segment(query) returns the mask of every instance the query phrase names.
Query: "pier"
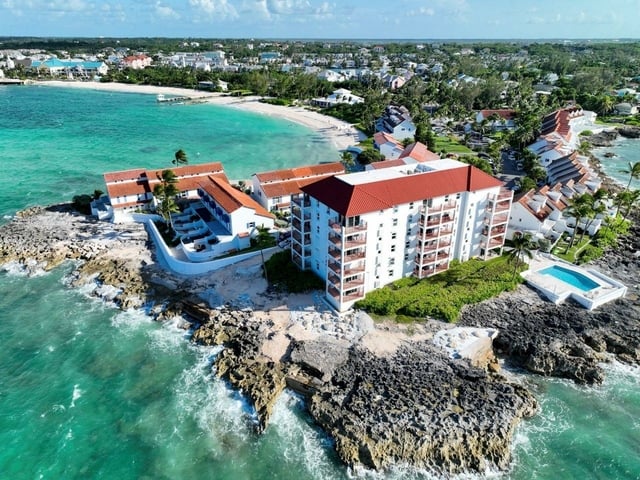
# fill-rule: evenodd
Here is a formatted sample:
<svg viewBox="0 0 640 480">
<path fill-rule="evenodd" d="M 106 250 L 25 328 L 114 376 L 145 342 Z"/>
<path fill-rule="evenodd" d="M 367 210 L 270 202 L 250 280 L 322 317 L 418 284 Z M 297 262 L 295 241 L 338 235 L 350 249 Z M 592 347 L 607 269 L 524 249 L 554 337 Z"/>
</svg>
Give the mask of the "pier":
<svg viewBox="0 0 640 480">
<path fill-rule="evenodd" d="M 184 96 L 171 97 L 167 97 L 163 94 L 158 94 L 156 98 L 157 102 L 162 103 L 183 102 L 194 100 L 190 97 Z"/>
<path fill-rule="evenodd" d="M 23 85 L 25 82 L 25 80 L 18 79 L 0 78 L 0 85 Z"/>
</svg>

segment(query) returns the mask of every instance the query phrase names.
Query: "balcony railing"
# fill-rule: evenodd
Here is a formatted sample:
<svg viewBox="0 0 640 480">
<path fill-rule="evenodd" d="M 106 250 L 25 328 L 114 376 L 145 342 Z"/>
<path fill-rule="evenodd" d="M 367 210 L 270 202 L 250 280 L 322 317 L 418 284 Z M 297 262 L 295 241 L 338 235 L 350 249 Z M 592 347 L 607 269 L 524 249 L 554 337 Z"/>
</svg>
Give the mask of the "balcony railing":
<svg viewBox="0 0 640 480">
<path fill-rule="evenodd" d="M 292 256 L 292 260 L 297 267 L 301 269 L 303 269 L 303 261 L 301 256 L 296 253 L 295 252 Z"/>
<path fill-rule="evenodd" d="M 353 294 L 345 295 L 341 295 L 339 291 L 333 287 L 331 285 L 328 289 L 329 295 L 335 299 L 337 303 L 344 302 L 348 302 L 358 300 L 364 297 L 364 293 L 361 288 L 357 293 Z"/>
<path fill-rule="evenodd" d="M 433 214 L 434 213 L 438 213 L 455 209 L 457 204 L 455 201 L 450 201 L 444 202 L 442 204 L 430 207 L 423 207 L 423 213 Z"/>
<path fill-rule="evenodd" d="M 343 264 L 346 266 L 348 263 L 352 263 L 360 260 L 365 259 L 366 256 L 364 252 L 356 252 L 358 253 L 348 254 L 350 255 L 345 255 L 344 258 Z"/>
<path fill-rule="evenodd" d="M 329 219 L 328 224 L 331 229 L 336 233 L 343 235 L 349 235 L 357 233 L 366 231 L 367 229 L 366 222 L 361 221 L 358 225 L 347 226 L 343 226 L 335 219 Z"/>
<path fill-rule="evenodd" d="M 292 196 L 291 199 L 292 204 L 294 204 L 302 208 L 308 208 L 310 205 L 310 200 L 307 198 L 306 200 L 303 196 L 300 195 L 296 196 Z"/>
<path fill-rule="evenodd" d="M 481 233 L 483 237 L 494 237 L 500 235 L 504 235 L 506 232 L 506 228 L 503 226 L 499 226 L 497 227 L 493 227 L 491 230 L 487 227 L 484 228 Z"/>
<path fill-rule="evenodd" d="M 357 279 L 353 279 L 348 282 L 343 283 L 343 291 L 347 289 L 350 289 L 362 286 L 364 285 L 364 278 L 355 278 Z"/>
</svg>

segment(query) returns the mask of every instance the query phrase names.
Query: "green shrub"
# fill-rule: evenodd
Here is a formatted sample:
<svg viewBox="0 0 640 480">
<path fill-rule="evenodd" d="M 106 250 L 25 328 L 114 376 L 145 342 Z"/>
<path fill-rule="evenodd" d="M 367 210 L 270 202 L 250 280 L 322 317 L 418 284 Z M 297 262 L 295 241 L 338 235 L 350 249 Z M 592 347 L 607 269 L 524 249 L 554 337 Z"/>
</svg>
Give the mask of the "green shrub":
<svg viewBox="0 0 640 480">
<path fill-rule="evenodd" d="M 580 253 L 579 258 L 579 263 L 586 263 L 597 259 L 601 257 L 604 253 L 603 248 L 593 245 L 589 245 L 583 249 Z"/>
<path fill-rule="evenodd" d="M 590 130 L 585 130 L 580 133 L 580 136 L 589 136 L 593 135 L 593 132 Z"/>
<path fill-rule="evenodd" d="M 513 275 L 513 267 L 504 256 L 485 262 L 475 259 L 462 263 L 452 262 L 448 271 L 422 280 L 414 278 L 403 278 L 383 288 L 368 293 L 364 299 L 357 302 L 355 306 L 371 313 L 388 316 L 395 315 L 403 319 L 407 317 L 422 318 L 429 316 L 452 322 L 457 321 L 463 305 L 476 303 L 495 296 L 504 291 L 512 290 L 520 283 L 521 278 Z"/>
<path fill-rule="evenodd" d="M 273 254 L 270 259 L 265 262 L 265 266 L 269 283 L 275 288 L 280 291 L 286 291 L 292 293 L 300 293 L 324 288 L 324 282 L 310 271 L 302 271 L 292 262 L 290 251 L 284 251 Z"/>
<path fill-rule="evenodd" d="M 74 209 L 83 214 L 87 215 L 91 215 L 91 207 L 90 205 L 93 198 L 91 195 L 84 194 L 80 195 L 73 196 L 72 202 Z"/>
</svg>

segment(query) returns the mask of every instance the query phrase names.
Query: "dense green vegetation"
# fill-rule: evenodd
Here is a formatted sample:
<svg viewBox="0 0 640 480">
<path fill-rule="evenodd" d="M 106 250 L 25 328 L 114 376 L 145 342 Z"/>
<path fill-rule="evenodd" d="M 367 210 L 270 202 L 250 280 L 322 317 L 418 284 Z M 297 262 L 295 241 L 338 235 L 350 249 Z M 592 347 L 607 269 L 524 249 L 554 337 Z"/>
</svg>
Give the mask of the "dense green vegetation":
<svg viewBox="0 0 640 480">
<path fill-rule="evenodd" d="M 399 280 L 383 288 L 371 292 L 362 300 L 356 303 L 356 307 L 378 315 L 391 316 L 403 315 L 416 318 L 435 317 L 452 322 L 457 320 L 463 305 L 476 303 L 495 296 L 502 292 L 513 290 L 521 281 L 520 277 L 513 275 L 514 268 L 507 257 L 498 257 L 485 262 L 476 258 L 463 263 L 452 262 L 450 270 L 422 280 L 411 277 Z"/>
<path fill-rule="evenodd" d="M 302 271 L 291 261 L 291 253 L 288 251 L 274 253 L 270 259 L 265 262 L 266 275 L 271 286 L 279 291 L 285 291 L 291 293 L 300 293 L 324 288 L 324 282 L 310 271 Z"/>
</svg>

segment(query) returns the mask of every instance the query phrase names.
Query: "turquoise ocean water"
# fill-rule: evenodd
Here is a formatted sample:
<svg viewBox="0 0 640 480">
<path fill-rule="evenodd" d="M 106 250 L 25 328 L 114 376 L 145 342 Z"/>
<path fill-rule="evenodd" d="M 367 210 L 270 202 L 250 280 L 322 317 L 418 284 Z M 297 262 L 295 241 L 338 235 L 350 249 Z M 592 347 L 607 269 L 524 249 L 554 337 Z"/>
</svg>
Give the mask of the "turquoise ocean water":
<svg viewBox="0 0 640 480">
<path fill-rule="evenodd" d="M 286 394 L 278 403 L 270 425 L 261 437 L 252 432 L 253 417 L 242 397 L 211 376 L 210 367 L 218 350 L 190 345 L 176 324 L 155 325 L 141 312 L 122 312 L 87 297 L 83 291 L 67 287 L 64 279 L 69 267 L 31 278 L 9 271 L 0 275 L 0 479 L 345 479 L 354 477 L 372 479 L 432 478 L 424 473 L 402 468 L 381 474 L 348 471 L 335 459 L 330 440 L 310 422 L 298 397 Z M 184 148 L 193 162 L 222 160 L 230 178 L 245 178 L 255 171 L 311 162 L 334 160 L 339 155 L 321 138 L 298 125 L 208 105 L 159 107 L 151 96 L 30 87 L 0 88 L 0 219 L 28 205 L 56 202 L 100 187 L 103 170 L 168 165 L 176 148 Z M 611 365 L 604 386 L 593 388 L 578 387 L 568 382 L 516 375 L 532 388 L 541 402 L 541 414 L 519 427 L 515 442 L 513 471 L 489 476 L 507 479 L 640 479 L 640 374 L 637 369 Z"/>
</svg>

